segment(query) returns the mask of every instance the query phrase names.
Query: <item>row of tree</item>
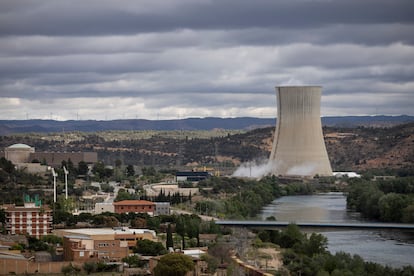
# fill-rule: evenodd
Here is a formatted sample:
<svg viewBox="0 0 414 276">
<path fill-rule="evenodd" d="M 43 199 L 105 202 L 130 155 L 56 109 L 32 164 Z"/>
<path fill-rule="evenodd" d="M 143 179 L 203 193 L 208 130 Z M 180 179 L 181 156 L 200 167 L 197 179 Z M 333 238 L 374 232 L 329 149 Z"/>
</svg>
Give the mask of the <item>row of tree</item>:
<svg viewBox="0 0 414 276">
<path fill-rule="evenodd" d="M 380 180 L 374 181 L 362 179 L 349 179 L 349 190 L 347 196 L 347 208 L 360 212 L 366 218 L 389 222 L 404 222 L 409 223 L 414 222 L 414 177 L 405 177 L 388 180 Z"/>
<path fill-rule="evenodd" d="M 301 194 L 310 194 L 313 190 L 310 184 L 299 182 L 292 183 L 288 185 L 282 185 L 277 177 L 273 176 L 269 176 L 258 180 L 248 180 L 236 178 L 213 177 L 199 183 L 202 194 L 210 198 L 209 200 L 201 201 L 196 203 L 195 208 L 201 214 L 218 216 L 233 219 L 251 218 L 256 216 L 264 206 L 270 203 L 275 199 L 284 195 Z M 231 194 L 223 199 L 221 194 Z"/>
</svg>

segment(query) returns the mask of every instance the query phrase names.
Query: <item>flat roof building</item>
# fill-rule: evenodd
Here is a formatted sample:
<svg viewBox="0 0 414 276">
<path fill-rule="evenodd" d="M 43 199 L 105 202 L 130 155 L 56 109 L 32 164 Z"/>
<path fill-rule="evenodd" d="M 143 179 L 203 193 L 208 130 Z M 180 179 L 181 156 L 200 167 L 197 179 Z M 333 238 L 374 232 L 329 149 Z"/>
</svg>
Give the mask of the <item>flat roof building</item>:
<svg viewBox="0 0 414 276">
<path fill-rule="evenodd" d="M 204 180 L 210 177 L 212 175 L 208 172 L 204 171 L 184 171 L 180 172 L 176 172 L 176 182 L 190 181 L 192 182 Z"/>
<path fill-rule="evenodd" d="M 155 211 L 155 203 L 150 201 L 144 200 L 125 200 L 116 202 L 113 203 L 114 207 L 114 212 L 119 214 L 126 213 L 146 213 L 150 215 L 153 215 Z"/>
<path fill-rule="evenodd" d="M 27 163 L 32 163 L 33 160 L 37 160 L 41 162 L 45 163 L 50 166 L 60 166 L 63 161 L 71 160 L 76 167 L 81 160 L 89 164 L 97 163 L 97 152 L 35 152 L 35 148 L 25 144 L 14 144 L 10 146 L 5 148 L 4 153 L 4 157 L 15 165 L 19 165 Z"/>
<path fill-rule="evenodd" d="M 136 245 L 139 240 L 147 239 L 153 241 L 157 240 L 156 232 L 149 229 L 136 229 L 125 227 L 116 227 L 112 228 L 92 228 L 70 229 L 59 229 L 52 232 L 56 235 L 64 238 L 64 257 L 66 261 L 81 261 L 85 259 L 94 259 L 110 261 L 119 261 L 124 257 L 128 255 L 129 251 Z"/>
<path fill-rule="evenodd" d="M 46 205 L 40 206 L 33 202 L 26 202 L 24 206 L 6 205 L 1 206 L 5 210 L 6 218 L 6 229 L 9 234 L 14 235 L 27 235 L 39 238 L 52 232 L 52 223 L 53 219 L 52 210 Z"/>
</svg>

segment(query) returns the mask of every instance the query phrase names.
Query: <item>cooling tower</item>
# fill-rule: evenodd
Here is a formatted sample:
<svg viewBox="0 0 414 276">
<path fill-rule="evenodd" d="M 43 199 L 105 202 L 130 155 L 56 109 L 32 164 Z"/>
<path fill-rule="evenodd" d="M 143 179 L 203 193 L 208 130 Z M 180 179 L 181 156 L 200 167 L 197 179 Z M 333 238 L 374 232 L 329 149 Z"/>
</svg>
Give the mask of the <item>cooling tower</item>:
<svg viewBox="0 0 414 276">
<path fill-rule="evenodd" d="M 270 173 L 278 176 L 306 176 L 306 177 L 318 175 L 323 176 L 332 176 L 332 171 L 325 145 L 322 130 L 320 114 L 321 87 L 317 86 L 294 86 L 290 87 L 276 87 L 277 99 L 277 121 L 275 134 L 271 153 L 269 161 L 272 168 Z"/>
</svg>

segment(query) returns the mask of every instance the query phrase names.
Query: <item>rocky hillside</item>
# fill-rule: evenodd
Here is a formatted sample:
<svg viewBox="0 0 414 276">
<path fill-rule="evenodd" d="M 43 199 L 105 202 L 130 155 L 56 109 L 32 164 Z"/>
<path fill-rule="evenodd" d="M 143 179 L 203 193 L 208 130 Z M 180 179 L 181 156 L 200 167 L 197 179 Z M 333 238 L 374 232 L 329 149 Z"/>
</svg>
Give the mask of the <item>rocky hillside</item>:
<svg viewBox="0 0 414 276">
<path fill-rule="evenodd" d="M 131 164 L 141 166 L 156 166 L 172 168 L 186 166 L 218 166 L 231 169 L 243 162 L 268 158 L 271 149 L 274 127 L 266 127 L 244 132 L 240 131 L 227 131 L 223 130 L 210 132 L 184 131 L 139 132 L 135 131 L 83 133 L 78 132 L 50 135 L 38 135 L 0 136 L 0 147 L 4 148 L 14 143 L 25 143 L 35 147 L 37 151 L 97 151 L 99 159 L 108 164 L 114 164 L 117 159 L 121 160 L 123 164 Z M 324 127 L 325 138 L 328 154 L 334 171 L 349 170 L 359 171 L 374 168 L 414 168 L 414 123 L 409 123 L 387 128 L 360 127 L 354 128 Z"/>
</svg>

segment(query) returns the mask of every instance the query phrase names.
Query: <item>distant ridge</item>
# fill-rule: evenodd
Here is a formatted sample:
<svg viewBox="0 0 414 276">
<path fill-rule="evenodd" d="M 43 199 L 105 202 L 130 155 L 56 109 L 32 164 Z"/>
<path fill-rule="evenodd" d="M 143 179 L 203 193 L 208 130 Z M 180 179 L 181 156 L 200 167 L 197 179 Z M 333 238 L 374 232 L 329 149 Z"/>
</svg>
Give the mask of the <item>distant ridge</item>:
<svg viewBox="0 0 414 276">
<path fill-rule="evenodd" d="M 8 135 L 22 133 L 44 133 L 68 131 L 79 131 L 90 132 L 114 130 L 207 130 L 220 129 L 247 130 L 264 127 L 275 126 L 276 121 L 275 118 L 260 118 L 248 117 L 228 118 L 208 117 L 206 118 L 189 118 L 177 120 L 156 120 L 132 119 L 105 121 L 91 120 L 83 120 L 79 121 L 71 120 L 66 121 L 44 120 L 35 119 L 33 120 L 0 120 L 0 135 Z M 400 115 L 402 116 L 382 116 L 355 116 L 333 117 L 322 117 L 322 124 L 327 126 L 350 127 L 362 126 L 383 127 L 387 127 L 414 121 L 414 116 Z"/>
</svg>

